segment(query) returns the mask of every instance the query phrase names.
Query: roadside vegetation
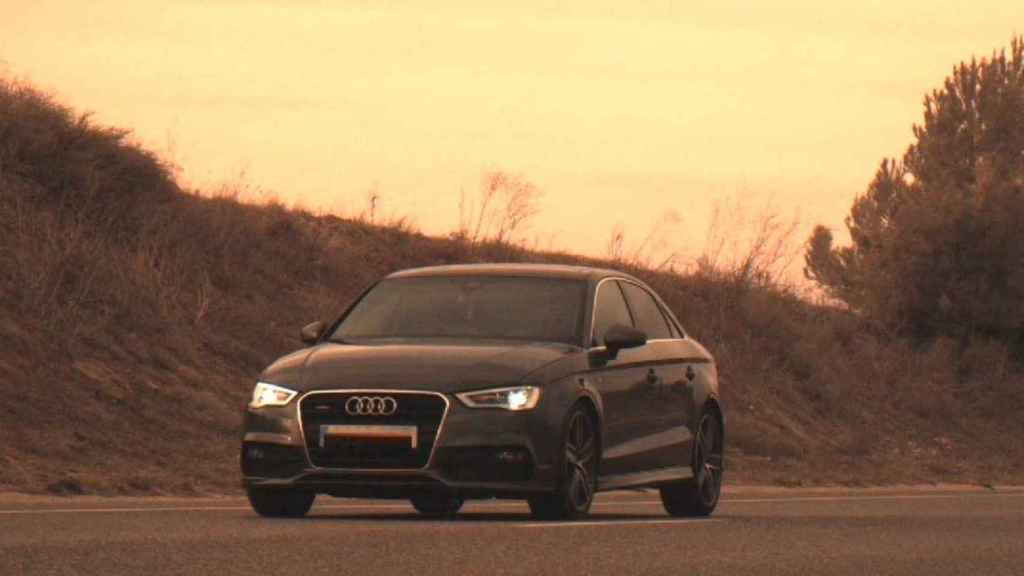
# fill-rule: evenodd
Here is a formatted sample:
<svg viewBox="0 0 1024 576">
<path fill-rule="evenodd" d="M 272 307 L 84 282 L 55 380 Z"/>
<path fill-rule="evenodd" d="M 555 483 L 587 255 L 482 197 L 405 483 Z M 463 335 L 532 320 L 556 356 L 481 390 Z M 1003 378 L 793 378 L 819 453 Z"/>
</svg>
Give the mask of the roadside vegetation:
<svg viewBox="0 0 1024 576">
<path fill-rule="evenodd" d="M 236 195 L 183 189 L 162 159 L 133 143 L 125 131 L 102 127 L 21 82 L 0 81 L 0 395 L 0 490 L 71 493 L 223 492 L 236 489 L 239 418 L 259 370 L 272 359 L 299 346 L 298 327 L 311 320 L 332 318 L 370 282 L 396 269 L 425 265 L 489 261 L 561 262 L 625 268 L 653 285 L 685 324 L 719 359 L 728 423 L 728 474 L 731 481 L 784 485 L 937 482 L 1023 482 L 1024 377 L 1021 373 L 1021 198 L 1024 150 L 1021 44 L 1017 40 L 1009 55 L 964 65 L 929 101 L 917 142 L 902 162 L 887 161 L 850 216 L 852 247 L 834 247 L 828 230 L 818 229 L 807 246 L 807 272 L 831 296 L 827 302 L 811 302 L 781 280 L 793 225 L 774 216 L 763 217 L 740 253 L 713 247 L 691 267 L 646 260 L 641 250 L 627 251 L 613 232 L 605 261 L 526 249 L 519 234 L 536 209 L 537 187 L 522 177 L 496 172 L 484 176 L 479 196 L 464 199 L 459 230 L 445 238 L 423 236 L 399 219 L 381 221 L 373 199 L 362 217 L 345 219 L 267 203 L 245 204 Z M 973 88 L 984 106 L 969 107 Z"/>
<path fill-rule="evenodd" d="M 942 86 L 925 97 L 923 123 L 914 126 L 915 140 L 900 159 L 884 159 L 866 192 L 855 200 L 846 222 L 852 242 L 849 246 L 833 246 L 831 231 L 821 227 L 814 230 L 806 256 L 808 275 L 838 300 L 885 329 L 920 340 L 949 336 L 963 347 L 976 340 L 990 340 L 1009 346 L 1018 358 L 1024 358 L 1024 140 L 1024 36 L 1013 41 L 1009 51 L 958 65 Z"/>
</svg>

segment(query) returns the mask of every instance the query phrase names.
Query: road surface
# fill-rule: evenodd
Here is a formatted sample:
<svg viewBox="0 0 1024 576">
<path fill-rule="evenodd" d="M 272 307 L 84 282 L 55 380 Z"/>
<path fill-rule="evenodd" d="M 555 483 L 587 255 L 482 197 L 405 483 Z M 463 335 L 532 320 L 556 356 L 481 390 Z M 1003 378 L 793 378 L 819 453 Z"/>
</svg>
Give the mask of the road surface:
<svg viewBox="0 0 1024 576">
<path fill-rule="evenodd" d="M 522 503 L 494 501 L 468 504 L 455 521 L 423 520 L 404 502 L 336 500 L 322 496 L 308 518 L 297 520 L 260 519 L 238 498 L 198 499 L 0 498 L 0 575 L 230 575 L 234 574 L 321 575 L 546 574 L 714 574 L 718 575 L 919 574 L 1024 575 L 1024 493 L 1018 490 L 857 493 L 852 495 L 788 490 L 768 495 L 729 493 L 711 520 L 676 520 L 665 515 L 655 492 L 602 493 L 589 520 L 571 523 L 531 521 Z"/>
</svg>

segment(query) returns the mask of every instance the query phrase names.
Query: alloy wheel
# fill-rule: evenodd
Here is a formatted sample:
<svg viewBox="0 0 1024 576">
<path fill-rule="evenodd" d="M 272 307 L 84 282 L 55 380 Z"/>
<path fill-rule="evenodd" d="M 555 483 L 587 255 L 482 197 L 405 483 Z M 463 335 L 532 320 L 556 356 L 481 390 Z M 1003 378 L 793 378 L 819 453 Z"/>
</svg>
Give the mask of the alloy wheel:
<svg viewBox="0 0 1024 576">
<path fill-rule="evenodd" d="M 695 434 L 692 450 L 693 477 L 660 486 L 659 490 L 662 502 L 666 510 L 670 515 L 678 517 L 709 516 L 718 504 L 722 484 L 723 468 L 724 439 L 718 415 L 715 411 L 704 411 Z"/>
<path fill-rule="evenodd" d="M 577 510 L 584 512 L 588 510 L 593 499 L 595 485 L 594 478 L 596 459 L 596 435 L 590 420 L 589 414 L 582 410 L 578 410 L 574 414 L 570 426 L 565 455 L 568 493 L 572 506 Z"/>
<path fill-rule="evenodd" d="M 699 491 L 699 496 L 704 507 L 713 508 L 717 502 L 721 488 L 723 468 L 723 445 L 717 421 L 714 415 L 709 413 L 702 417 L 695 444 L 694 467 L 695 478 Z"/>
<path fill-rule="evenodd" d="M 595 420 L 590 411 L 582 406 L 577 406 L 569 414 L 564 440 L 564 467 L 557 489 L 551 493 L 534 495 L 528 500 L 532 513 L 536 518 L 549 520 L 577 518 L 588 514 L 596 490 L 599 447 L 598 435 Z"/>
</svg>

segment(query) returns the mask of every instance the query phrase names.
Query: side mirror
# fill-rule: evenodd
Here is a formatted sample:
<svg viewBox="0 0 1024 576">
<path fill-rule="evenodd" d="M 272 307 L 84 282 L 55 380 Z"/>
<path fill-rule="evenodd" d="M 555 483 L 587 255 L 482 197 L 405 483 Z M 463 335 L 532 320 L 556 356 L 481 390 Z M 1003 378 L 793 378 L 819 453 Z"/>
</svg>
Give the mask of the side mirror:
<svg viewBox="0 0 1024 576">
<path fill-rule="evenodd" d="M 628 327 L 621 324 L 616 324 L 609 328 L 604 337 L 604 343 L 610 357 L 615 358 L 621 349 L 633 348 L 645 345 L 647 341 L 647 336 L 643 331 L 632 327 Z"/>
<path fill-rule="evenodd" d="M 325 329 L 325 324 L 321 321 L 317 321 L 306 325 L 300 330 L 300 337 L 303 343 L 310 345 L 317 344 Z"/>
</svg>

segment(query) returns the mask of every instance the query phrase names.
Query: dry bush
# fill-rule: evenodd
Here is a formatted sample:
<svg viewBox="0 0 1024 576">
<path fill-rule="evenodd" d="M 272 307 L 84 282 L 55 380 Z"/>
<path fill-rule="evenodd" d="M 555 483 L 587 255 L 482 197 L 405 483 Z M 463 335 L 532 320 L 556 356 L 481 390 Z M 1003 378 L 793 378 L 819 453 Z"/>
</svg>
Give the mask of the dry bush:
<svg viewBox="0 0 1024 576">
<path fill-rule="evenodd" d="M 742 197 L 738 196 L 726 202 L 716 202 L 707 231 L 704 251 L 694 263 L 694 273 L 735 283 L 742 286 L 757 287 L 768 287 L 793 286 L 788 277 L 793 263 L 800 253 L 800 247 L 795 240 L 795 234 L 799 227 L 799 216 L 785 217 L 769 201 L 756 211 L 752 211 Z"/>
<path fill-rule="evenodd" d="M 418 229 L 413 218 L 406 214 L 400 214 L 393 210 L 388 211 L 385 207 L 385 198 L 376 185 L 367 190 L 364 200 L 364 206 L 357 212 L 350 214 L 350 218 L 360 223 L 410 234 L 418 233 Z"/>
<path fill-rule="evenodd" d="M 63 221 L 102 227 L 122 241 L 131 242 L 136 227 L 152 206 L 171 200 L 179 191 L 162 162 L 151 153 L 130 142 L 126 131 L 94 126 L 87 115 L 76 116 L 69 110 L 53 102 L 49 97 L 21 84 L 0 80 L 0 174 L 15 187 L 20 187 L 22 196 L 50 207 Z"/>
<path fill-rule="evenodd" d="M 460 214 L 459 225 L 455 238 L 474 244 L 487 242 L 499 245 L 513 245 L 522 242 L 522 233 L 539 210 L 539 203 L 542 193 L 538 187 L 521 176 L 502 171 L 497 170 L 484 173 L 478 195 L 475 201 L 468 199 L 464 192 L 460 199 L 459 210 Z"/>
<path fill-rule="evenodd" d="M 613 228 L 605 249 L 604 258 L 615 265 L 659 271 L 673 271 L 681 253 L 672 245 L 670 240 L 673 236 L 676 228 L 683 220 L 675 210 L 668 210 L 662 214 L 639 243 L 631 247 L 627 247 L 624 227 L 620 224 Z"/>
</svg>

